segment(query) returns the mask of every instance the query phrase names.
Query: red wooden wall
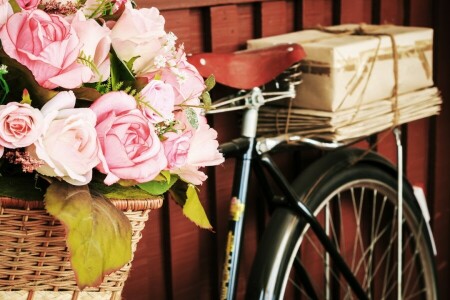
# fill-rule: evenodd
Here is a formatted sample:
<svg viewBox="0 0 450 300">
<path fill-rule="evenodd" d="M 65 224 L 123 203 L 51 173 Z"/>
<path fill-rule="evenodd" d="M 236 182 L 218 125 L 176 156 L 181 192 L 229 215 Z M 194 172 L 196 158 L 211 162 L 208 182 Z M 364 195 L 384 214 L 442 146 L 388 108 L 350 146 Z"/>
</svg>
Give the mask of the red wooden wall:
<svg viewBox="0 0 450 300">
<path fill-rule="evenodd" d="M 166 18 L 166 29 L 175 33 L 184 44 L 188 52 L 214 51 L 223 52 L 243 49 L 247 39 L 284 33 L 314 26 L 355 22 L 381 24 L 386 23 L 435 27 L 435 81 L 440 88 L 445 100 L 450 99 L 450 23 L 447 19 L 450 14 L 450 3 L 446 0 L 270 0 L 137 0 L 140 7 L 156 6 Z M 218 299 L 219 275 L 223 255 L 228 207 L 227 203 L 233 168 L 232 162 L 226 162 L 223 166 L 209 170 L 209 182 L 202 187 L 202 200 L 207 210 L 215 229 L 215 233 L 200 230 L 186 220 L 177 206 L 167 201 L 162 209 L 152 212 L 134 260 L 132 272 L 125 287 L 124 298 L 133 300 L 148 299 Z M 448 284 L 450 280 L 449 272 L 450 250 L 449 243 L 450 213 L 450 108 L 445 101 L 441 116 L 414 122 L 404 127 L 404 135 L 406 154 L 406 170 L 411 182 L 424 186 L 433 218 L 432 223 L 438 248 L 437 264 L 442 299 L 448 299 L 450 295 Z M 253 215 L 246 220 L 249 227 L 245 240 L 246 249 L 243 257 L 239 295 L 245 290 L 245 276 L 248 274 L 261 222 Z M 231 113 L 211 119 L 218 132 L 220 141 L 225 141 L 237 135 L 237 116 Z M 395 161 L 394 139 L 388 138 L 379 145 L 378 151 Z M 249 204 L 250 209 L 261 209 L 256 200 Z M 287 158 L 281 157 L 279 162 L 289 164 Z"/>
</svg>

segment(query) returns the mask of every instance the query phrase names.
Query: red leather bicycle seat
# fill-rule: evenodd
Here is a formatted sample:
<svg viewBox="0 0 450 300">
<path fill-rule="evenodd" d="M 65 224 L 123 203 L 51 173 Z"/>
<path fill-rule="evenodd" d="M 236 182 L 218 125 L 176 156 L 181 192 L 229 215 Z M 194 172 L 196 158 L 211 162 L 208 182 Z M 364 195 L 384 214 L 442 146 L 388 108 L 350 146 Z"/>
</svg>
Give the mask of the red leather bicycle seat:
<svg viewBox="0 0 450 300">
<path fill-rule="evenodd" d="M 188 61 L 196 67 L 202 76 L 206 78 L 212 74 L 215 76 L 216 82 L 238 89 L 249 89 L 263 85 L 272 80 L 293 64 L 301 60 L 306 56 L 302 47 L 297 44 L 283 44 L 270 47 L 253 50 L 248 50 L 231 53 L 205 53 L 195 54 L 188 57 Z"/>
</svg>

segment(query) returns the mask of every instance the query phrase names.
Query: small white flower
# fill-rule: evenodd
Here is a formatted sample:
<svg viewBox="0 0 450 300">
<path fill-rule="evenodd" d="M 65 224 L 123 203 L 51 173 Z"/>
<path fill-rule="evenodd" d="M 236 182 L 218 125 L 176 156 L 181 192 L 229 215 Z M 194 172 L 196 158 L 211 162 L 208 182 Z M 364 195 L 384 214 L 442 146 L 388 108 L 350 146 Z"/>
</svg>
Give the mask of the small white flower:
<svg viewBox="0 0 450 300">
<path fill-rule="evenodd" d="M 167 60 L 163 55 L 159 55 L 154 58 L 154 63 L 157 68 L 161 68 L 165 67 Z"/>
<path fill-rule="evenodd" d="M 175 46 L 176 40 L 178 39 L 176 35 L 172 32 L 168 32 L 170 33 L 166 34 L 167 45 L 171 47 L 171 48 Z"/>
</svg>

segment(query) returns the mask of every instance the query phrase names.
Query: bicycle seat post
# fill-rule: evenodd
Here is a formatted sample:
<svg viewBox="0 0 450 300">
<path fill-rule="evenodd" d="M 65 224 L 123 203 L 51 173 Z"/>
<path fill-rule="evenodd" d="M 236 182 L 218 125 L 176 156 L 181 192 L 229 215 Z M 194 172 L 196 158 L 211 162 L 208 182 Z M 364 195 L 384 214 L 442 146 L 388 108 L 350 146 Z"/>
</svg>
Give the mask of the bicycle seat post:
<svg viewBox="0 0 450 300">
<path fill-rule="evenodd" d="M 244 110 L 242 121 L 242 128 L 241 132 L 242 136 L 250 138 L 255 138 L 256 136 L 258 120 L 258 110 L 260 106 L 264 104 L 264 98 L 261 91 L 258 87 L 255 87 L 250 94 L 250 97 L 247 98 L 246 101 L 250 108 Z"/>
</svg>

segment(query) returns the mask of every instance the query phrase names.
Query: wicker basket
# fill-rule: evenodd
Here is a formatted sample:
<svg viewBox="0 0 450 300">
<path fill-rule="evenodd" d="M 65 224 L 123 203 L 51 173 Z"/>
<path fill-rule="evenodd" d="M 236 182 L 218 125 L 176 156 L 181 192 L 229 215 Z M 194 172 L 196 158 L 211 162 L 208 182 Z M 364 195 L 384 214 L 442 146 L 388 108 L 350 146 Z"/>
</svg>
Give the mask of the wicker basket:
<svg viewBox="0 0 450 300">
<path fill-rule="evenodd" d="M 43 299 L 119 299 L 131 266 L 131 262 L 118 271 L 106 276 L 99 288 L 87 288 L 81 291 L 77 288 L 73 271 L 70 266 L 68 250 L 66 246 L 64 227 L 46 212 L 41 201 L 27 201 L 16 199 L 0 197 L 0 300 Z M 148 200 L 112 200 L 115 206 L 122 210 L 129 219 L 132 225 L 132 253 L 135 251 L 150 210 L 159 208 L 162 204 L 162 197 Z"/>
</svg>

